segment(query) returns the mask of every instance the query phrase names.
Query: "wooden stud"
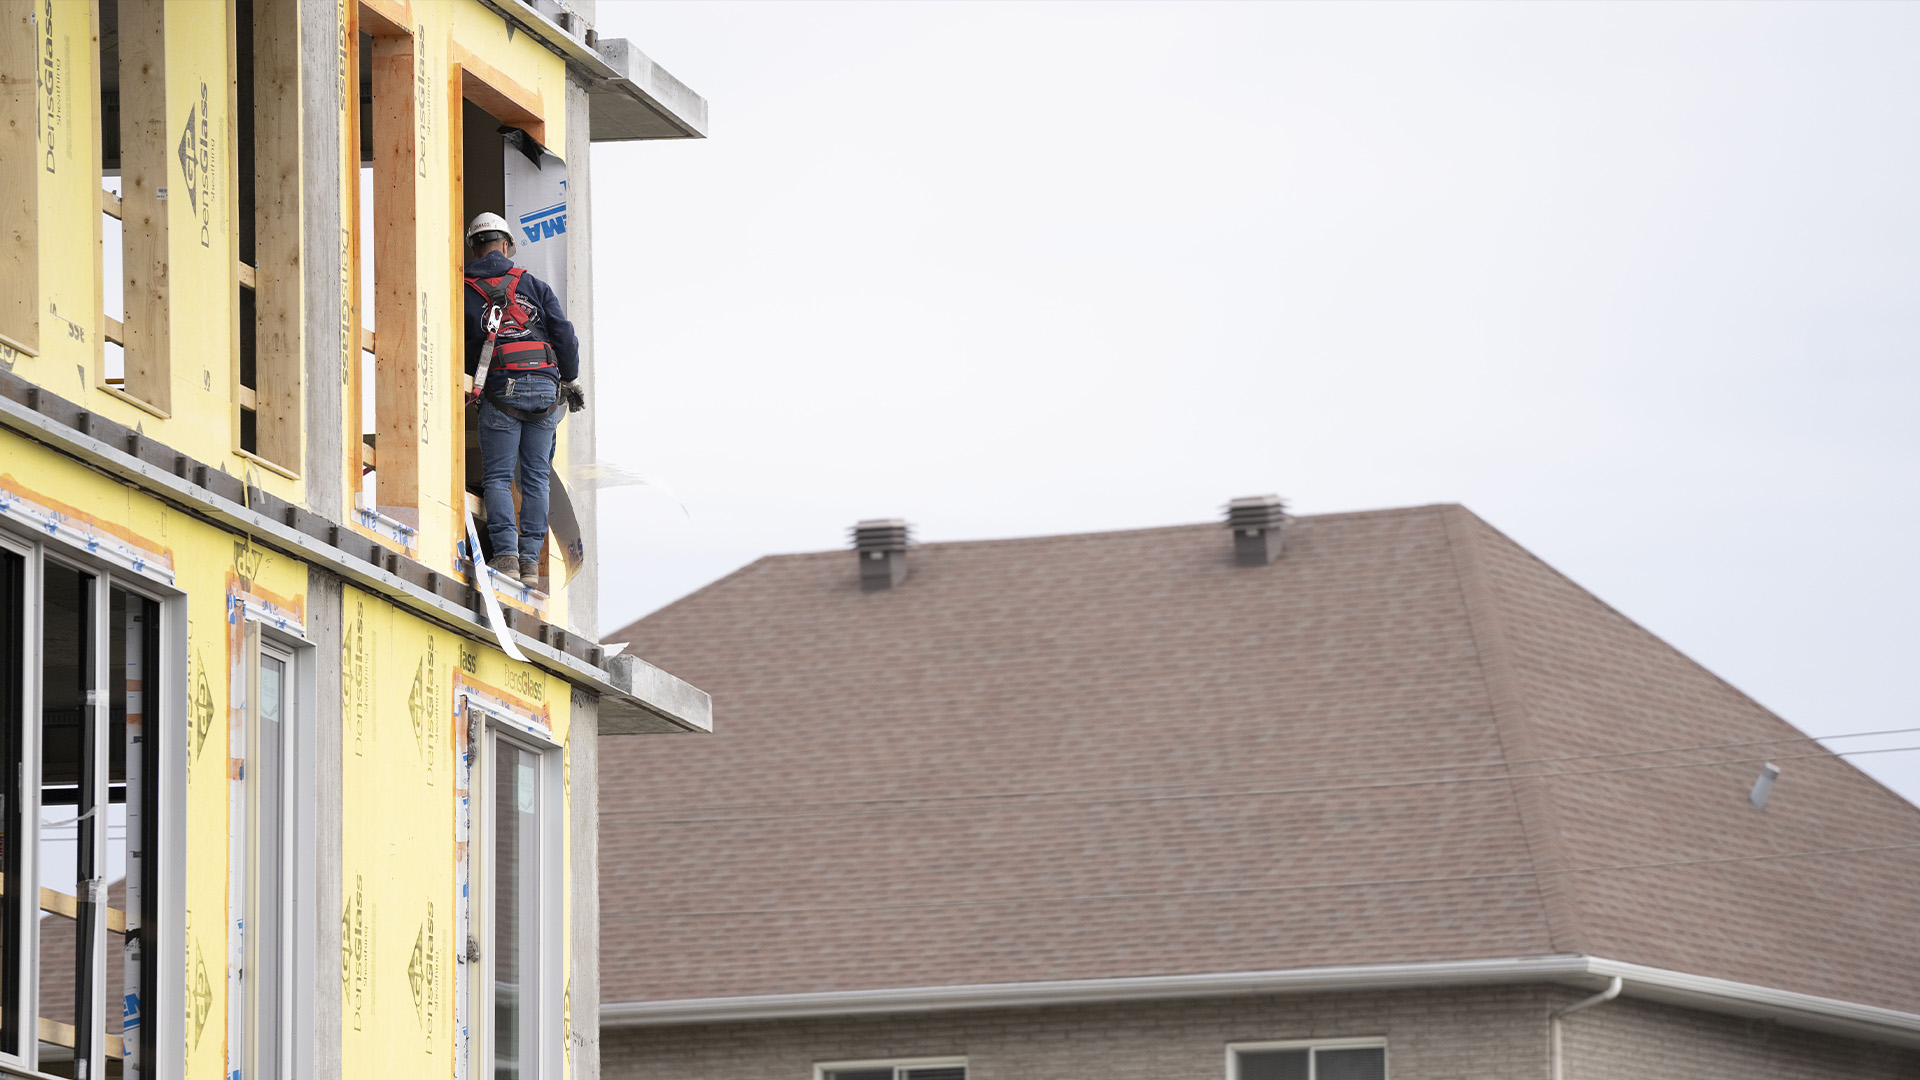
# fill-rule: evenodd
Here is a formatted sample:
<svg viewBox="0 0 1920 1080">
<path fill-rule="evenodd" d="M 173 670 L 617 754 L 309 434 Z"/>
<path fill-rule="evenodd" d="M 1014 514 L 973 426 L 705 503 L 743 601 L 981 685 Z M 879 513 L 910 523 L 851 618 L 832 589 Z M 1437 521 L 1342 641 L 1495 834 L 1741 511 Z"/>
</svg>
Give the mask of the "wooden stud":
<svg viewBox="0 0 1920 1080">
<path fill-rule="evenodd" d="M 460 70 L 462 96 L 503 122 L 522 129 L 544 146 L 546 142 L 543 100 L 538 93 L 518 83 L 456 42 L 452 47 L 452 58 Z"/>
<path fill-rule="evenodd" d="M 36 46 L 41 39 L 35 32 L 34 13 L 37 5 L 17 3 L 0 6 L 0 122 L 0 280 L 9 283 L 0 293 L 0 339 L 34 354 L 39 348 L 38 180 L 44 164 L 38 153 L 36 133 L 42 121 L 38 114 Z"/>
<path fill-rule="evenodd" d="M 125 339 L 126 392 L 165 411 L 171 408 L 168 203 L 161 197 L 167 186 L 171 145 L 167 128 L 165 48 L 165 4 L 131 3 L 121 5 L 122 198 L 126 320 Z"/>
<path fill-rule="evenodd" d="M 372 46 L 372 91 L 374 222 L 376 298 L 376 423 L 381 462 L 377 498 L 383 506 L 418 506 L 419 497 L 420 377 L 418 353 L 417 205 L 414 43 L 410 37 L 376 37 Z"/>
<path fill-rule="evenodd" d="M 298 5 L 290 3 L 254 4 L 255 210 L 255 369 L 259 402 L 256 413 L 257 454 L 291 469 L 303 462 L 302 263 L 303 212 L 300 177 L 301 103 Z"/>
</svg>

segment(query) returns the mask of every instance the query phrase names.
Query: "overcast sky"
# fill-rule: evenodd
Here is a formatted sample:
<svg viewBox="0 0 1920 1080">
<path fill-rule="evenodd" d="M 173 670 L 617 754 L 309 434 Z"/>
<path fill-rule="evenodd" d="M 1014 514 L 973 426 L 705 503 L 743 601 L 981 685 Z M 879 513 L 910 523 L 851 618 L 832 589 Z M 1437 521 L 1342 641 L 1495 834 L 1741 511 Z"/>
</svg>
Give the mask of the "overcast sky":
<svg viewBox="0 0 1920 1080">
<path fill-rule="evenodd" d="M 1819 734 L 1920 726 L 1920 356 L 1920 5 L 1822 4 L 638 4 L 601 0 L 600 34 L 626 37 L 710 101 L 708 141 L 601 145 L 593 158 L 600 459 L 659 481 L 687 506 L 642 488 L 608 490 L 601 501 L 602 629 L 612 630 L 764 554 L 840 547 L 857 518 L 905 516 L 924 540 L 972 539 L 1214 521 L 1227 497 L 1277 491 L 1298 514 L 1457 501 L 1792 722 Z M 1854 759 L 1920 802 L 1920 752 Z M 1920 745 L 1918 733 L 1834 747 Z"/>
</svg>

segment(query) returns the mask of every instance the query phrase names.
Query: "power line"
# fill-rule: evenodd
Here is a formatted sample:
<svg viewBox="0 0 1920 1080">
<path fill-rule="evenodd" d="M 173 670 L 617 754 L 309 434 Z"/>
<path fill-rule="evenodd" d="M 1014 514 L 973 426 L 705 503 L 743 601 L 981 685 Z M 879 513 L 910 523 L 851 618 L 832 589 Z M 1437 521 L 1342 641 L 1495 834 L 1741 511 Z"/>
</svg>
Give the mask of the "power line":
<svg viewBox="0 0 1920 1080">
<path fill-rule="evenodd" d="M 1817 737 L 1804 735 L 1780 739 L 1702 744 L 1590 754 L 1506 760 L 1498 759 L 1385 769 L 1327 773 L 1293 774 L 1300 779 L 1320 781 L 1353 777 L 1375 777 L 1439 771 L 1508 767 L 1711 750 L 1736 749 L 1829 739 L 1857 738 L 1917 733 L 1918 727 L 1836 734 Z M 671 806 L 654 809 L 638 808 L 602 812 L 601 817 L 620 817 L 667 813 L 699 813 L 724 810 L 850 806 L 880 806 L 907 803 L 927 803 L 1136 792 L 1142 784 L 1112 787 L 1069 788 L 904 796 L 860 799 L 798 801 L 769 801 Z M 1183 783 L 1148 785 L 1150 790 L 1176 791 L 1218 781 L 1194 781 Z M 1882 751 L 1830 752 L 1839 756 Z M 1525 775 L 1568 775 L 1572 773 L 1542 773 Z M 1295 777 L 1283 776 L 1273 779 L 1286 780 Z"/>
<path fill-rule="evenodd" d="M 1458 784 L 1510 783 L 1518 780 L 1607 775 L 1662 770 L 1834 758 L 1920 750 L 1920 745 L 1849 751 L 1830 751 L 1814 754 L 1720 759 L 1694 762 L 1675 762 L 1596 769 L 1533 772 L 1477 777 L 1455 777 L 1375 783 L 1253 789 L 1234 791 L 1180 793 L 1020 803 L 1004 802 L 966 808 L 971 813 L 1043 806 L 1085 807 L 1157 802 L 1173 802 L 1448 786 Z M 776 821 L 809 821 L 845 817 L 869 817 L 952 812 L 950 805 L 918 805 L 821 812 L 662 818 L 644 821 L 647 826 Z M 604 811 L 601 819 L 623 818 L 663 811 Z M 844 805 L 832 802 L 812 804 L 798 802 L 784 805 L 795 808 Z"/>
<path fill-rule="evenodd" d="M 1013 906 L 1038 903 L 1057 904 L 1262 894 L 1289 892 L 1506 880 L 1575 874 L 1768 861 L 1781 859 L 1834 856 L 1920 849 L 1920 843 L 1864 847 L 1827 849 L 1757 855 L 1590 866 L 1541 871 L 1519 871 L 1487 874 L 1449 875 L 1190 890 L 1146 891 L 1047 896 L 966 899 L 909 903 L 854 905 L 821 905 L 808 907 L 652 912 L 659 917 L 699 918 L 852 913 L 987 906 Z"/>
</svg>

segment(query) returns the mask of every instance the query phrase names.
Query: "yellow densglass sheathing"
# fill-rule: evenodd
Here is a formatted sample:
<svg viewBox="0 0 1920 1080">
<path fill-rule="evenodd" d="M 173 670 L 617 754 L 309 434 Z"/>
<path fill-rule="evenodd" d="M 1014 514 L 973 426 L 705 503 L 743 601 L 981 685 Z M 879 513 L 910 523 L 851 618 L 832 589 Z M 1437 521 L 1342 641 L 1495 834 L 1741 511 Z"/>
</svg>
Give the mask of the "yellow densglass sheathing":
<svg viewBox="0 0 1920 1080">
<path fill-rule="evenodd" d="M 466 723 L 458 720 L 460 687 L 476 683 L 547 718 L 557 742 L 565 743 L 571 716 L 570 687 L 535 668 L 509 661 L 496 650 L 427 623 L 370 594 L 348 587 L 343 595 L 342 662 L 343 1074 L 367 1078 L 453 1077 L 456 1042 L 456 957 L 465 951 L 457 929 L 467 921 L 459 891 L 461 850 L 455 835 L 462 807 L 455 779 L 457 757 L 468 750 Z"/>
<path fill-rule="evenodd" d="M 234 676 L 244 657 L 245 605 L 282 612 L 298 623 L 305 623 L 307 576 L 306 566 L 186 515 L 49 449 L 9 433 L 0 433 L 0 489 L 159 557 L 174 570 L 175 587 L 187 595 L 186 851 L 172 854 L 185 870 L 185 967 L 174 984 L 163 983 L 163 999 L 184 1007 L 188 1080 L 221 1080 L 228 1066 L 229 948 L 232 921 L 228 874 L 230 837 L 239 824 L 230 819 L 230 784 L 236 765 L 229 753 L 237 704 Z"/>
<path fill-rule="evenodd" d="M 228 5 L 204 0 L 166 0 L 166 115 L 172 399 L 169 417 L 162 418 L 101 387 L 96 376 L 105 330 L 101 291 L 105 288 L 100 201 L 97 31 L 90 0 L 33 0 L 37 19 L 52 31 L 53 76 L 40 89 L 42 109 L 53 141 L 52 170 L 39 178 L 42 333 L 38 357 L 0 345 L 0 367 L 225 472 L 249 475 L 255 485 L 293 503 L 304 500 L 303 482 L 249 464 L 236 453 L 232 395 L 235 267 L 232 252 L 235 148 L 231 145 Z"/>
</svg>

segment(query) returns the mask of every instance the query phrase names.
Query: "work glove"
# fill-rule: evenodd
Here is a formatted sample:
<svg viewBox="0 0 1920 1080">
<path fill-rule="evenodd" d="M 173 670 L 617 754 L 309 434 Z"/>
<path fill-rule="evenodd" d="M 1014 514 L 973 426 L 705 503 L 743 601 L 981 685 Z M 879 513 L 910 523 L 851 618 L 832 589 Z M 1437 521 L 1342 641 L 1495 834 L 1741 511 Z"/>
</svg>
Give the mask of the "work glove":
<svg viewBox="0 0 1920 1080">
<path fill-rule="evenodd" d="M 561 386 L 562 394 L 567 404 L 569 412 L 577 413 L 584 410 L 586 406 L 586 398 L 584 390 L 576 381 L 564 381 Z"/>
</svg>

